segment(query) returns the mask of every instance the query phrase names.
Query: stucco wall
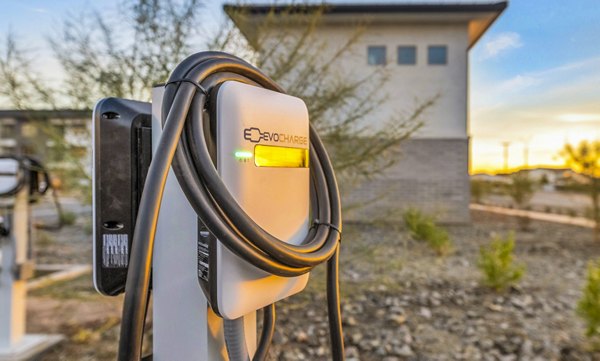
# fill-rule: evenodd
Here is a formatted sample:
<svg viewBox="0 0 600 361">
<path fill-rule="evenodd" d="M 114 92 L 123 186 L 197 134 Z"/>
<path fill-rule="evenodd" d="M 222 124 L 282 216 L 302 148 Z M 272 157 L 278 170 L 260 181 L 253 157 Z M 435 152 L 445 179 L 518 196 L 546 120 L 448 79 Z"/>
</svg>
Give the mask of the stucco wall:
<svg viewBox="0 0 600 361">
<path fill-rule="evenodd" d="M 423 115 L 424 127 L 413 137 L 422 138 L 459 138 L 463 139 L 467 137 L 467 78 L 468 58 L 467 54 L 468 38 L 466 23 L 452 23 L 448 24 L 432 24 L 368 25 L 359 39 L 351 49 L 351 53 L 337 64 L 341 73 L 363 78 L 379 68 L 367 65 L 367 46 L 372 45 L 386 45 L 388 65 L 384 69 L 390 79 L 382 91 L 389 96 L 389 101 L 378 111 L 366 120 L 370 125 L 375 126 L 390 118 L 409 114 L 421 103 L 439 94 L 439 100 Z M 333 51 L 355 33 L 355 28 L 348 25 L 327 25 L 318 30 L 318 38 L 330 44 L 329 52 Z M 427 49 L 428 45 L 446 45 L 448 50 L 448 61 L 446 65 L 427 65 Z M 397 65 L 397 49 L 398 45 L 415 45 L 417 49 L 417 65 Z M 326 51 L 323 56 L 328 56 Z"/>
<path fill-rule="evenodd" d="M 378 127 L 393 118 L 405 119 L 421 104 L 432 97 L 439 96 L 435 103 L 421 117 L 424 125 L 411 139 L 401 144 L 401 160 L 381 176 L 350 190 L 346 188 L 343 197 L 344 203 L 352 208 L 359 203 L 362 207 L 345 213 L 345 220 L 363 221 L 375 218 L 400 221 L 402 210 L 408 207 L 418 207 L 426 212 L 436 214 L 443 223 L 469 223 L 469 207 L 470 195 L 468 171 L 469 163 L 469 151 L 467 99 L 468 95 L 468 31 L 466 22 L 444 23 L 369 24 L 347 55 L 333 67 L 341 74 L 357 79 L 366 77 L 376 71 L 383 71 L 390 79 L 381 91 L 389 96 L 389 101 L 364 120 L 369 126 Z M 349 24 L 329 24 L 321 27 L 317 32 L 317 38 L 329 44 L 321 54 L 325 60 L 356 32 L 356 26 Z M 367 49 L 369 45 L 378 46 L 384 45 L 387 49 L 387 63 L 385 67 L 370 66 L 367 62 Z M 447 45 L 447 65 L 427 65 L 427 50 L 430 45 Z M 397 65 L 397 47 L 402 45 L 413 45 L 417 47 L 417 65 Z"/>
</svg>

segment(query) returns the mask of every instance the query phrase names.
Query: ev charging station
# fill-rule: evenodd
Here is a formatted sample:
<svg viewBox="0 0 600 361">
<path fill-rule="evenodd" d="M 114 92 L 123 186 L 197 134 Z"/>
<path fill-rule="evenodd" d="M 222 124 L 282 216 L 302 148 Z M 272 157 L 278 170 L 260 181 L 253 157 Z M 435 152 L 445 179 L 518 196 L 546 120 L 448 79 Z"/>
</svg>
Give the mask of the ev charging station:
<svg viewBox="0 0 600 361">
<path fill-rule="evenodd" d="M 225 53 L 207 52 L 190 56 L 177 66 L 167 83 L 153 88 L 152 104 L 107 97 L 96 104 L 94 116 L 94 280 L 97 290 L 106 295 L 125 294 L 118 360 L 265 360 L 274 331 L 276 302 L 302 291 L 308 282 L 310 269 L 327 262 L 327 294 L 333 360 L 343 360 L 344 356 L 339 299 L 338 263 L 341 228 L 340 200 L 333 170 L 325 149 L 309 122 L 307 107 L 301 99 L 287 95 L 278 85 L 245 61 Z M 141 356 L 144 326 L 150 295 L 153 303 L 153 343 L 151 356 Z M 260 309 L 264 326 L 258 338 L 256 316 Z"/>
<path fill-rule="evenodd" d="M 36 193 L 43 194 L 49 185 L 48 175 L 41 169 L 41 165 L 32 159 L 24 157 L 0 156 L 0 361 L 7 360 L 15 361 L 28 360 L 51 347 L 62 340 L 61 335 L 26 334 L 25 330 L 26 318 L 26 281 L 33 276 L 34 268 L 31 252 L 30 235 L 30 215 L 29 204 Z M 38 177 L 41 173 L 45 176 L 44 185 L 40 188 Z"/>
</svg>

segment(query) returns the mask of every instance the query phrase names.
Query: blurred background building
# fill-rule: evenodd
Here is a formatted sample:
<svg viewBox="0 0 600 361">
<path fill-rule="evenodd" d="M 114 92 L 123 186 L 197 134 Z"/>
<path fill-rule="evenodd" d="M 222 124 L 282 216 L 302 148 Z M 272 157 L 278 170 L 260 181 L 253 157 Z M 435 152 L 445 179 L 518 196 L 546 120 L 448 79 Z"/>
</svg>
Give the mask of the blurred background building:
<svg viewBox="0 0 600 361">
<path fill-rule="evenodd" d="M 436 214 L 444 222 L 461 223 L 469 221 L 469 152 L 468 101 L 469 51 L 507 6 L 507 2 L 498 2 L 423 4 L 398 3 L 394 4 L 370 4 L 366 3 L 330 4 L 325 7 L 322 22 L 317 30 L 317 37 L 325 40 L 333 46 L 324 51 L 324 58 L 355 33 L 358 26 L 364 26 L 365 30 L 355 44 L 350 56 L 344 58 L 335 66 L 348 70 L 359 78 L 368 76 L 379 66 L 389 74 L 386 91 L 390 99 L 368 121 L 374 127 L 393 117 L 401 117 L 424 100 L 435 98 L 435 103 L 423 114 L 424 126 L 409 139 L 401 144 L 401 160 L 385 171 L 382 176 L 364 183 L 345 196 L 346 203 L 364 203 L 375 198 L 379 200 L 363 207 L 352 215 L 358 219 L 381 216 L 381 212 L 411 206 Z M 237 5 L 225 5 L 225 10 L 235 22 L 235 14 L 244 12 L 250 21 L 236 23 L 251 45 L 255 43 L 259 26 L 266 16 L 278 16 L 289 11 L 289 6 Z M 311 7 L 304 6 L 303 11 L 311 12 Z"/>
<path fill-rule="evenodd" d="M 91 169 L 91 154 L 90 150 L 91 140 L 89 136 L 91 132 L 91 112 L 86 110 L 63 109 L 65 110 L 0 110 L 0 155 L 33 155 L 53 171 L 59 180 L 62 172 L 67 172 L 75 166 L 70 160 L 75 156 L 80 157 L 86 169 Z M 65 156 L 68 151 L 69 157 Z"/>
</svg>

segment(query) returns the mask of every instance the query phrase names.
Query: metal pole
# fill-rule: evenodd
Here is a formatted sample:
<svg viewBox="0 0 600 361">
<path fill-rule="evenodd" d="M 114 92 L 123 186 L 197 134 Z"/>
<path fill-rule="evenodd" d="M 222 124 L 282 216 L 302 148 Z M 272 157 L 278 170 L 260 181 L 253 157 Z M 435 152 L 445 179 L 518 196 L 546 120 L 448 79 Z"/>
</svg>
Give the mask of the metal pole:
<svg viewBox="0 0 600 361">
<path fill-rule="evenodd" d="M 30 233 L 29 210 L 29 186 L 24 186 L 13 198 L 7 199 L 11 204 L 7 206 L 5 217 L 9 234 L 0 238 L 0 361 L 9 360 L 15 361 L 22 360 L 28 360 L 53 346 L 62 340 L 62 336 L 58 335 L 25 334 L 26 318 L 26 282 L 33 274 L 33 264 L 30 259 L 28 250 Z"/>
<path fill-rule="evenodd" d="M 179 360 L 220 361 L 228 360 L 223 333 L 223 321 L 212 312 L 198 282 L 197 265 L 198 218 L 185 197 L 174 174 L 170 171 L 167 179 L 156 232 L 153 256 L 153 272 L 152 276 L 153 294 L 153 361 Z M 163 87 L 153 88 L 152 101 L 152 142 L 155 149 L 160 137 Z M 254 354 L 256 347 L 256 317 L 254 312 L 245 317 L 246 342 L 250 355 Z"/>
<path fill-rule="evenodd" d="M 0 356 L 3 350 L 7 350 L 12 348 L 22 340 L 25 333 L 25 313 L 26 281 L 19 276 L 18 267 L 26 262 L 28 228 L 28 188 L 26 186 L 14 196 L 14 203 L 7 206 L 6 223 L 10 233 L 1 239 L 0 289 Z"/>
</svg>

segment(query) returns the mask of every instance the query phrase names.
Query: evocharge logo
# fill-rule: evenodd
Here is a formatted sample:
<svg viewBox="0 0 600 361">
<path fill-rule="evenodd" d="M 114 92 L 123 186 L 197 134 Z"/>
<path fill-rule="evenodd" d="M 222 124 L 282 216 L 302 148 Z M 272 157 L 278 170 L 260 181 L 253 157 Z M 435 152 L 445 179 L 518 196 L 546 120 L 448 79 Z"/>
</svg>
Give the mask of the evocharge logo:
<svg viewBox="0 0 600 361">
<path fill-rule="evenodd" d="M 306 145 L 308 142 L 308 138 L 304 136 L 293 135 L 284 133 L 262 131 L 256 127 L 244 128 L 244 139 L 253 143 L 260 143 L 261 141 L 274 142 L 294 144 L 301 145 Z"/>
</svg>

